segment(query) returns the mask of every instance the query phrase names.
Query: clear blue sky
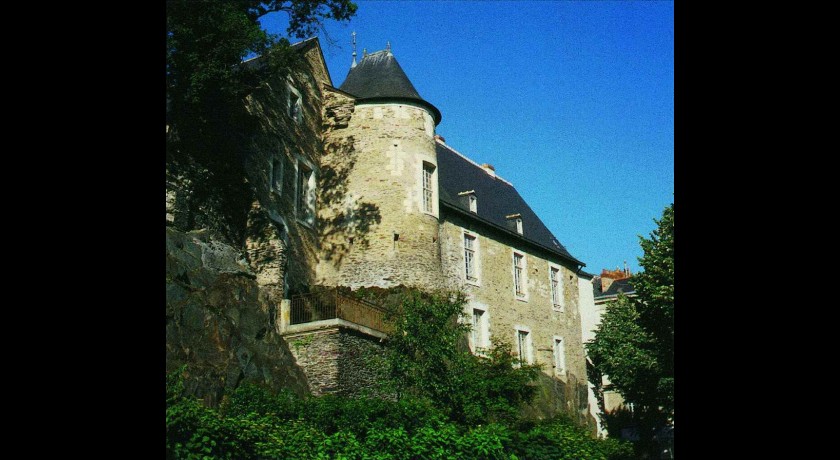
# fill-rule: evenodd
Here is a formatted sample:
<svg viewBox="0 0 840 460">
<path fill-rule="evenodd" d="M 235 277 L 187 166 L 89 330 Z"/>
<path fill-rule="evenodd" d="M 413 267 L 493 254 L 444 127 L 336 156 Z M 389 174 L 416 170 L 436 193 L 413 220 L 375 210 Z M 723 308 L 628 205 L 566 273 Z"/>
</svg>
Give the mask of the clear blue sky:
<svg viewBox="0 0 840 460">
<path fill-rule="evenodd" d="M 359 11 L 349 24 L 327 23 L 326 36 L 319 37 L 335 87 L 343 83 L 351 62 L 350 32 L 356 30 L 358 54 L 382 50 L 389 40 L 394 55 L 422 97 L 439 108 L 443 117 L 436 130 L 448 144 L 478 163 L 492 163 L 500 176 L 510 181 L 570 253 L 587 264 L 585 271 L 597 274 L 604 268 L 622 267 L 625 260 L 634 273 L 639 270 L 637 258 L 642 255 L 637 235 L 649 236 L 664 208 L 674 200 L 673 3 L 668 1 L 483 1 L 357 1 Z M 271 15 L 263 19 L 264 28 L 285 37 L 285 15 Z"/>
</svg>

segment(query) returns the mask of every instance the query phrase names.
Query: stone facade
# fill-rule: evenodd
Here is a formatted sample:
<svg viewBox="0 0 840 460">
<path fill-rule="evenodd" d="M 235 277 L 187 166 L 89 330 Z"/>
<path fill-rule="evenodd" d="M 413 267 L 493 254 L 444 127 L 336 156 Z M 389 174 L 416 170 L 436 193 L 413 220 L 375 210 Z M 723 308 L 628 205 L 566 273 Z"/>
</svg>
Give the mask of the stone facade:
<svg viewBox="0 0 840 460">
<path fill-rule="evenodd" d="M 384 346 L 381 339 L 358 331 L 349 327 L 334 326 L 320 329 L 286 334 L 284 339 L 296 360 L 306 375 L 312 395 L 335 394 L 352 397 L 394 397 L 383 385 L 386 368 Z"/>
<path fill-rule="evenodd" d="M 537 399 L 530 411 L 538 417 L 547 417 L 562 411 L 579 418 L 582 423 L 587 423 L 586 372 L 581 336 L 581 327 L 578 304 L 577 274 L 558 257 L 481 224 L 463 218 L 453 213 L 444 213 L 441 225 L 441 244 L 444 264 L 450 286 L 464 290 L 468 296 L 467 315 L 472 317 L 474 308 L 483 312 L 487 336 L 483 344 L 470 343 L 473 349 L 501 340 L 512 344 L 514 352 L 518 354 L 517 329 L 529 332 L 530 362 L 542 365 L 543 377 Z M 465 276 L 464 232 L 476 237 L 477 282 L 468 282 Z M 514 251 L 524 256 L 525 280 L 525 297 L 517 297 L 514 289 L 513 258 Z M 549 271 L 551 266 L 558 270 L 563 300 L 562 310 L 553 304 Z M 561 340 L 563 370 L 556 367 L 555 340 Z"/>
<path fill-rule="evenodd" d="M 333 87 L 316 39 L 300 46 L 305 62 L 289 76 L 264 82 L 245 102 L 257 125 L 245 146 L 245 171 L 255 195 L 248 214 L 244 252 L 251 283 L 265 310 L 266 324 L 276 324 L 281 304 L 314 286 L 381 287 L 407 286 L 428 290 L 441 288 L 462 289 L 469 295 L 468 314 L 476 307 L 485 313 L 486 329 L 483 346 L 502 340 L 517 345 L 517 330 L 528 331 L 528 359 L 543 366 L 537 401 L 528 411 L 537 418 L 565 412 L 587 424 L 586 372 L 581 334 L 577 265 L 553 252 L 487 224 L 446 210 L 439 197 L 437 142 L 434 130 L 440 115 L 431 104 L 402 99 L 370 98 L 363 100 Z M 286 379 L 296 385 L 304 384 L 312 394 L 334 393 L 352 395 L 367 393 L 388 397 L 387 391 L 377 386 L 382 356 L 380 338 L 362 329 L 337 325 L 306 330 L 281 327 L 283 338 L 278 354 L 290 353 L 294 376 Z M 464 276 L 464 231 L 476 237 L 478 280 L 470 283 Z M 523 255 L 525 297 L 519 298 L 514 291 L 513 251 Z M 167 188 L 167 222 L 177 222 L 178 190 Z M 557 270 L 562 308 L 555 307 L 550 277 L 552 267 Z M 314 211 L 311 219 L 307 214 L 310 205 Z M 299 109 L 291 110 L 293 104 L 299 100 Z"/>
<path fill-rule="evenodd" d="M 436 169 L 437 165 L 434 141 L 434 120 L 426 108 L 407 104 L 356 104 L 354 110 L 334 110 L 352 103 L 352 98 L 339 93 L 331 95 L 325 108 L 325 119 L 334 118 L 326 137 L 331 148 L 326 151 L 321 161 L 333 171 L 342 171 L 344 200 L 327 200 L 331 206 L 320 209 L 318 216 L 328 222 L 342 217 L 346 225 L 324 236 L 323 255 L 318 266 L 318 282 L 322 285 L 359 287 L 364 286 L 390 287 L 400 285 L 428 288 L 442 288 L 440 257 L 438 250 L 438 204 L 435 192 L 431 212 L 424 212 L 422 175 L 424 164 Z"/>
</svg>

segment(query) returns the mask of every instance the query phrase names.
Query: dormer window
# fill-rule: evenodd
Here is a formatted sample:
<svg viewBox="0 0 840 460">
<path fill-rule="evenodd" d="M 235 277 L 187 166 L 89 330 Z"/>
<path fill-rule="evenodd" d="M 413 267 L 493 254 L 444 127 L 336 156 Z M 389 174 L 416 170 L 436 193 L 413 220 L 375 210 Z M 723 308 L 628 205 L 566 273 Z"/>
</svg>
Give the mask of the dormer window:
<svg viewBox="0 0 840 460">
<path fill-rule="evenodd" d="M 466 205 L 470 212 L 477 213 L 477 198 L 473 189 L 468 191 L 460 192 L 459 195 L 462 205 Z"/>
<path fill-rule="evenodd" d="M 506 218 L 508 222 L 508 228 L 515 231 L 522 236 L 524 234 L 523 225 L 521 214 L 517 214 L 508 215 Z"/>
</svg>

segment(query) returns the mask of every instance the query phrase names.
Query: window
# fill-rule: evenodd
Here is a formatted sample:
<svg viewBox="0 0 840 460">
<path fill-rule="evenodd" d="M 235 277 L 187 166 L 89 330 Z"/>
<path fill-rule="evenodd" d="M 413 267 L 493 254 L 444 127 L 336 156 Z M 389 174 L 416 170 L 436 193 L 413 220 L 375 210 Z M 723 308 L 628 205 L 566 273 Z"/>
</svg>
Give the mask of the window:
<svg viewBox="0 0 840 460">
<path fill-rule="evenodd" d="M 477 213 L 477 200 L 476 196 L 473 194 L 469 196 L 469 208 L 471 212 L 476 213 Z"/>
<path fill-rule="evenodd" d="M 283 179 L 283 164 L 280 158 L 274 158 L 271 163 L 270 176 L 270 189 L 279 195 L 282 191 Z"/>
<path fill-rule="evenodd" d="M 487 316 L 484 310 L 477 308 L 472 308 L 472 320 L 471 343 L 473 352 L 478 354 L 482 353 L 487 346 L 488 331 L 487 324 Z"/>
<path fill-rule="evenodd" d="M 519 364 L 531 364 L 533 360 L 531 349 L 531 342 L 530 329 L 519 326 L 515 328 L 516 336 L 516 342 Z"/>
<path fill-rule="evenodd" d="M 478 282 L 478 274 L 476 256 L 476 236 L 464 233 L 464 250 L 465 270 L 465 274 L 467 281 Z"/>
<path fill-rule="evenodd" d="M 423 165 L 422 177 L 423 197 L 423 212 L 434 213 L 434 206 L 433 177 L 435 170 L 435 166 L 429 163 L 424 162 Z"/>
<path fill-rule="evenodd" d="M 302 100 L 300 92 L 293 87 L 289 86 L 288 114 L 295 122 L 299 122 L 302 118 Z"/>
<path fill-rule="evenodd" d="M 555 373 L 559 375 L 564 375 L 566 371 L 565 360 L 565 348 L 563 338 L 555 336 L 554 339 L 554 347 L 555 369 Z"/>
<path fill-rule="evenodd" d="M 560 273 L 560 268 L 555 266 L 549 266 L 551 293 L 553 306 L 557 310 L 562 310 L 564 305 L 563 291 L 562 286 L 562 281 Z"/>
<path fill-rule="evenodd" d="M 526 294 L 525 289 L 525 280 L 524 276 L 525 270 L 525 266 L 524 255 L 516 252 L 513 252 L 513 261 L 514 283 L 516 297 L 524 298 Z"/>
<path fill-rule="evenodd" d="M 315 209 L 315 175 L 313 169 L 304 163 L 299 161 L 298 168 L 297 197 L 297 215 L 299 220 L 310 225 L 314 225 Z"/>
<path fill-rule="evenodd" d="M 521 218 L 517 218 L 515 221 L 516 229 L 517 233 L 522 234 L 523 234 L 523 227 L 522 220 Z"/>
</svg>

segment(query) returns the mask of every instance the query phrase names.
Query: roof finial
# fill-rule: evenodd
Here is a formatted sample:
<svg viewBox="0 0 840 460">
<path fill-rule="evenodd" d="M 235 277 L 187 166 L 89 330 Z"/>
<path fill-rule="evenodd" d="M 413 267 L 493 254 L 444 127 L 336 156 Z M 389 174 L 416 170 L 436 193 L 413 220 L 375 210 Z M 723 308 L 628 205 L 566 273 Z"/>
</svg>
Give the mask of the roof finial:
<svg viewBox="0 0 840 460">
<path fill-rule="evenodd" d="M 356 60 L 356 54 L 357 56 L 356 49 L 356 32 L 354 31 L 350 34 L 352 35 L 352 39 L 353 51 L 352 56 L 353 60 L 352 61 L 351 68 L 353 68 L 357 65 Z"/>
<path fill-rule="evenodd" d="M 387 41 L 386 44 L 386 49 L 388 53 L 391 53 L 391 46 L 390 41 Z"/>
<path fill-rule="evenodd" d="M 363 48 L 363 58 L 367 56 L 367 53 L 366 48 Z"/>
</svg>

